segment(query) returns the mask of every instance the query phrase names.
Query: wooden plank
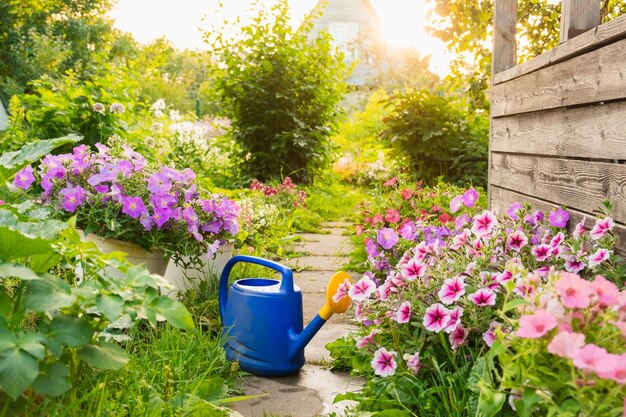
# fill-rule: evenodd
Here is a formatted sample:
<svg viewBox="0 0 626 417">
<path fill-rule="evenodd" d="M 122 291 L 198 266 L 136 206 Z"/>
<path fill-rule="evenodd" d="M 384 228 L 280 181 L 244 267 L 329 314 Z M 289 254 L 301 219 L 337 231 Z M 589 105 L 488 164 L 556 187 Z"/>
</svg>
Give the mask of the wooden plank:
<svg viewBox="0 0 626 417">
<path fill-rule="evenodd" d="M 493 119 L 492 122 L 490 151 L 501 152 L 546 155 L 552 156 L 626 160 L 626 100 L 601 105 L 527 113 Z"/>
<path fill-rule="evenodd" d="M 588 53 L 520 77 L 502 84 L 495 85 L 492 90 L 491 116 L 496 117 L 506 115 L 603 101 L 621 99 L 626 97 L 626 39 Z"/>
<path fill-rule="evenodd" d="M 596 0 L 562 0 L 560 44 L 600 25 L 600 1 Z"/>
<path fill-rule="evenodd" d="M 494 40 L 492 66 L 492 74 L 496 74 L 515 66 L 517 62 L 516 53 L 516 43 L 517 5 L 517 0 L 495 0 L 494 9 Z"/>
<path fill-rule="evenodd" d="M 522 76 L 559 62 L 561 62 L 619 40 L 626 38 L 626 15 L 623 15 L 582 34 L 528 61 L 503 72 L 494 75 L 493 80 L 493 84 L 499 84 Z"/>
<path fill-rule="evenodd" d="M 491 184 L 516 191 L 545 200 L 560 203 L 584 212 L 592 212 L 601 206 L 602 201 L 609 199 L 614 205 L 613 217 L 618 221 L 626 222 L 626 165 L 618 164 L 518 155 L 492 152 L 490 175 Z"/>
<path fill-rule="evenodd" d="M 506 211 L 514 202 L 529 203 L 536 209 L 541 210 L 546 213 L 559 206 L 551 202 L 538 199 L 499 187 L 493 186 L 490 202 L 490 208 L 495 209 L 500 213 L 506 213 Z M 593 225 L 596 215 L 569 208 L 570 220 L 568 223 L 568 230 L 572 231 L 573 227 L 585 217 L 587 218 L 586 225 L 588 229 Z M 616 252 L 626 255 L 626 226 L 617 223 L 614 231 L 617 241 L 615 247 Z"/>
</svg>

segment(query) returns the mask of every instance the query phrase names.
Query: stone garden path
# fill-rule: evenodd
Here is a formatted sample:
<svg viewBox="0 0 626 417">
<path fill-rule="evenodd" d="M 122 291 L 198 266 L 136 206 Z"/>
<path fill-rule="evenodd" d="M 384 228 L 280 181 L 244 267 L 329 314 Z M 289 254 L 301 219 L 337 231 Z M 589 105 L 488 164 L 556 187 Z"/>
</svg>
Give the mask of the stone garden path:
<svg viewBox="0 0 626 417">
<path fill-rule="evenodd" d="M 234 403 L 233 408 L 245 417 L 261 417 L 265 415 L 301 417 L 323 416 L 333 412 L 340 412 L 351 404 L 348 400 L 335 404 L 331 403 L 336 394 L 360 388 L 363 382 L 350 377 L 347 373 L 332 372 L 322 366 L 330 357 L 325 345 L 345 335 L 355 327 L 350 318 L 352 314 L 350 309 L 345 315 L 334 315 L 321 329 L 305 349 L 306 363 L 299 373 L 291 376 L 268 378 L 250 376 L 243 378 L 241 388 L 245 395 L 258 395 L 257 398 Z M 338 222 L 325 224 L 323 230 L 324 234 L 301 234 L 303 241 L 297 244 L 295 249 L 304 254 L 283 263 L 294 270 L 294 282 L 302 289 L 304 321 L 305 326 L 314 317 L 325 302 L 326 285 L 331 276 L 343 266 L 350 250 L 349 242 L 342 232 L 351 224 Z M 351 274 L 354 281 L 359 278 Z"/>
</svg>

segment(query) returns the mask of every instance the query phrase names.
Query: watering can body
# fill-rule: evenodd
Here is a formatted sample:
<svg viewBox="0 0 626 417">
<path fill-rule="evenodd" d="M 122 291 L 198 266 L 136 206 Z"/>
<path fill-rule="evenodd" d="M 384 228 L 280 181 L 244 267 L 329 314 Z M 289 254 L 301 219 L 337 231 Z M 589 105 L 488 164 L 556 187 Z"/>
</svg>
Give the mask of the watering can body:
<svg viewBox="0 0 626 417">
<path fill-rule="evenodd" d="M 302 294 L 301 289 L 294 285 L 292 272 L 288 267 L 265 259 L 248 256 L 236 256 L 226 264 L 220 279 L 219 292 L 219 304 L 227 358 L 232 361 L 238 361 L 242 369 L 253 374 L 263 376 L 277 376 L 295 373 L 305 364 L 304 348 L 307 344 L 333 313 L 329 308 L 323 309 L 303 330 Z M 281 281 L 257 278 L 247 278 L 236 281 L 228 288 L 229 275 L 234 265 L 240 262 L 253 263 L 273 269 L 282 275 Z"/>
</svg>

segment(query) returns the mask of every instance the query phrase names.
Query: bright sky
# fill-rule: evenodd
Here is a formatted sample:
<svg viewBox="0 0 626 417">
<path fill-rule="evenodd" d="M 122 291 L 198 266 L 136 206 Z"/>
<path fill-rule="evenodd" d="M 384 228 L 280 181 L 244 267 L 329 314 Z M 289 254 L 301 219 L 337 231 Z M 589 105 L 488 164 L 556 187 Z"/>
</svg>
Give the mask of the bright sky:
<svg viewBox="0 0 626 417">
<path fill-rule="evenodd" d="M 207 28 L 221 23 L 226 16 L 230 21 L 240 16 L 243 21 L 250 18 L 250 0 L 224 0 L 224 8 L 217 14 L 218 0 L 118 0 L 118 4 L 110 14 L 115 21 L 115 26 L 124 31 L 131 32 L 138 41 L 147 42 L 164 35 L 180 49 L 207 49 L 208 45 L 203 42 L 200 28 Z M 431 56 L 431 70 L 441 75 L 448 73 L 451 57 L 440 40 L 430 37 L 425 30 L 430 5 L 425 0 L 370 0 L 381 19 L 385 38 L 390 44 L 400 46 L 415 46 L 422 54 Z M 293 20 L 296 25 L 316 4 L 318 0 L 289 0 Z"/>
</svg>

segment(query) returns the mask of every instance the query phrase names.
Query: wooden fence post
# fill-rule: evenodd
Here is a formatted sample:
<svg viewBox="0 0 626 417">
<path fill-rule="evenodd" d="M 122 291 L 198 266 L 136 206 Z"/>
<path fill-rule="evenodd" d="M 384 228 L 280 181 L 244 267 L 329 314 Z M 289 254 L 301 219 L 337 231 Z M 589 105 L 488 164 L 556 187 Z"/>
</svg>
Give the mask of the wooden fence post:
<svg viewBox="0 0 626 417">
<path fill-rule="evenodd" d="M 560 44 L 586 31 L 597 27 L 600 23 L 600 0 L 562 0 L 561 21 Z"/>
<path fill-rule="evenodd" d="M 494 40 L 492 60 L 492 80 L 494 75 L 515 66 L 517 62 L 516 51 L 516 36 L 517 10 L 518 4 L 517 0 L 495 0 L 494 11 Z"/>
</svg>

